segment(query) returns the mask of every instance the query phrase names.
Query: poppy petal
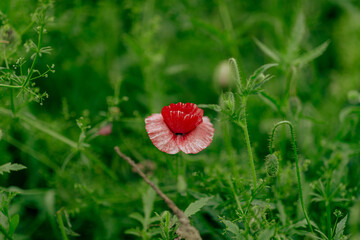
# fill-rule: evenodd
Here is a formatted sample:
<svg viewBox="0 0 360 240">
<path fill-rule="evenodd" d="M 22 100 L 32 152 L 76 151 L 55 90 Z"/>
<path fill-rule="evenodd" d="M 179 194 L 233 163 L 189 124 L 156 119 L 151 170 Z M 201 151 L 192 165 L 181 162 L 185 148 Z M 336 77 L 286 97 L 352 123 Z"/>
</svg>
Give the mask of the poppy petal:
<svg viewBox="0 0 360 240">
<path fill-rule="evenodd" d="M 208 146 L 209 146 L 213 139 L 214 131 L 215 131 L 208 117 L 203 117 L 203 122 L 194 129 L 194 130 L 187 134 L 182 136 L 177 136 L 177 144 L 181 151 L 182 151 L 187 154 L 195 154 L 201 151 L 207 147 Z"/>
<path fill-rule="evenodd" d="M 165 122 L 172 132 L 177 133 L 185 134 L 190 132 L 195 129 L 198 125 L 202 123 L 203 111 L 202 109 L 198 108 L 196 104 L 190 103 L 185 103 L 178 102 L 180 103 L 174 104 L 173 103 L 168 106 L 163 107 L 161 113 L 163 117 Z"/>
<path fill-rule="evenodd" d="M 145 127 L 150 139 L 152 142 L 159 150 L 169 154 L 175 154 L 180 151 L 177 145 L 176 140 L 176 136 L 168 127 L 164 121 L 164 120 L 161 114 L 153 114 L 145 119 Z"/>
</svg>

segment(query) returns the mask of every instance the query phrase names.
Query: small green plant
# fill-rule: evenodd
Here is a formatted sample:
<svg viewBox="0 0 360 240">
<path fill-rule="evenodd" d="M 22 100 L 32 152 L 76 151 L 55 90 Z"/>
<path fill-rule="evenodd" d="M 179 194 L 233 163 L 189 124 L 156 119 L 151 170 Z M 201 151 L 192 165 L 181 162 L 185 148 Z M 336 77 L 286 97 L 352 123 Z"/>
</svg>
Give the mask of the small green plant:
<svg viewBox="0 0 360 240">
<path fill-rule="evenodd" d="M 301 181 L 301 177 L 299 163 L 297 151 L 297 147 L 296 145 L 294 132 L 293 125 L 288 121 L 281 121 L 274 126 L 270 139 L 270 144 L 269 148 L 270 154 L 273 154 L 273 144 L 275 132 L 278 127 L 282 125 L 288 125 L 290 129 L 292 147 L 294 152 L 294 156 L 296 168 L 296 171 L 298 186 L 299 195 L 302 208 L 303 212 L 309 228 L 313 235 L 314 231 L 312 227 L 312 224 L 306 210 L 304 201 L 302 185 Z"/>
<path fill-rule="evenodd" d="M 0 215 L 0 231 L 5 238 L 9 240 L 12 240 L 16 229 L 18 226 L 20 219 L 19 213 L 12 216 L 9 213 L 9 207 L 12 200 L 17 194 L 18 193 L 13 192 L 9 192 L 7 193 L 3 191 L 0 191 L 1 200 L 0 209 L 1 214 Z M 7 226 L 3 225 L 3 221 L 2 221 L 5 217 Z"/>
<path fill-rule="evenodd" d="M 20 45 L 19 37 L 14 29 L 8 22 L 5 15 L 0 12 L 2 16 L 2 23 L 0 26 L 0 36 L 2 40 L 1 44 L 2 56 L 0 63 L 5 62 L 5 67 L 1 67 L 0 83 L 0 87 L 9 89 L 10 93 L 10 108 L 14 117 L 19 110 L 16 104 L 15 96 L 22 96 L 24 101 L 37 101 L 42 105 L 43 100 L 49 96 L 46 92 L 41 93 L 39 88 L 35 84 L 35 80 L 42 78 L 46 78 L 50 72 L 55 72 L 53 63 L 51 66 L 47 65 L 47 70 L 42 72 L 36 69 L 36 66 L 40 57 L 44 54 L 51 54 L 51 47 L 47 46 L 43 46 L 43 35 L 46 34 L 46 25 L 54 20 L 46 14 L 48 9 L 52 7 L 52 1 L 47 2 L 42 2 L 32 16 L 32 20 L 30 27 L 34 28 L 38 38 L 36 43 L 30 39 L 24 44 L 26 51 L 31 57 L 15 56 L 16 53 L 20 52 L 18 49 Z M 16 61 L 13 60 L 17 57 Z"/>
<path fill-rule="evenodd" d="M 253 186 L 255 190 L 257 187 L 257 179 L 252 148 L 251 147 L 250 136 L 248 131 L 247 118 L 247 110 L 246 112 L 248 96 L 260 93 L 264 84 L 272 78 L 269 74 L 264 75 L 265 71 L 269 69 L 278 65 L 279 64 L 267 64 L 260 67 L 243 83 L 240 77 L 239 69 L 236 60 L 232 57 L 229 61 L 233 74 L 231 75 L 234 80 L 236 87 L 235 92 L 227 92 L 222 95 L 222 100 L 220 105 L 199 105 L 202 107 L 206 107 L 216 111 L 221 112 L 230 118 L 228 119 L 240 127 L 243 131 L 248 152 L 249 160 L 253 181 Z"/>
</svg>

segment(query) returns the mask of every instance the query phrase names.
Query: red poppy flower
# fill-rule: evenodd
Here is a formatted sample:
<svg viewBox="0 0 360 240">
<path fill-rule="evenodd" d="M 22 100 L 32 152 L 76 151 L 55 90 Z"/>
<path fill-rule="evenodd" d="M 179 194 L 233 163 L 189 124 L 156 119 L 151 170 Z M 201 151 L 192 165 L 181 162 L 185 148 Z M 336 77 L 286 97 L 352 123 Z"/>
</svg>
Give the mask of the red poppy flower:
<svg viewBox="0 0 360 240">
<path fill-rule="evenodd" d="M 197 107 L 197 105 L 192 103 L 183 103 L 179 102 L 179 103 L 163 107 L 161 114 L 153 114 L 149 117 L 145 119 L 145 128 L 153 144 L 161 151 L 171 154 L 177 154 L 180 150 L 187 154 L 194 154 L 199 152 L 209 146 L 212 141 L 215 130 L 208 117 L 203 117 L 203 110 Z"/>
</svg>

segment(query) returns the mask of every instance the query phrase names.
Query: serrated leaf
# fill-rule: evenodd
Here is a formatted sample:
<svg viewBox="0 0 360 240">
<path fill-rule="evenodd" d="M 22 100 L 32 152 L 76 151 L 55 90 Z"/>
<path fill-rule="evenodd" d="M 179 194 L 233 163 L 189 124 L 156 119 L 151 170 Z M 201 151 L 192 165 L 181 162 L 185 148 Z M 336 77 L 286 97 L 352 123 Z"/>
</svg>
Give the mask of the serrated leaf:
<svg viewBox="0 0 360 240">
<path fill-rule="evenodd" d="M 271 49 L 263 43 L 256 38 L 254 38 L 254 40 L 256 44 L 264 53 L 265 54 L 276 62 L 280 62 L 281 60 L 280 54 L 276 52 L 277 51 Z"/>
<path fill-rule="evenodd" d="M 186 208 L 185 212 L 184 212 L 187 217 L 189 217 L 193 215 L 199 211 L 207 204 L 209 200 L 213 198 L 214 197 L 204 197 L 206 198 L 202 198 L 192 203 Z"/>
<path fill-rule="evenodd" d="M 293 65 L 304 65 L 315 59 L 323 54 L 327 48 L 330 43 L 330 41 L 327 41 L 322 44 L 314 49 L 311 50 L 300 56 L 300 57 L 293 61 Z"/>
<path fill-rule="evenodd" d="M 347 214 L 337 225 L 336 227 L 334 240 L 340 240 L 340 239 L 343 235 L 343 234 L 347 220 L 348 216 Z"/>
<path fill-rule="evenodd" d="M 13 216 L 10 221 L 9 227 L 9 231 L 8 231 L 10 236 L 12 236 L 14 233 L 19 223 L 19 214 L 17 214 Z"/>
<path fill-rule="evenodd" d="M 22 170 L 28 168 L 23 165 L 19 164 L 12 164 L 13 163 L 10 163 L 10 162 L 0 166 L 0 173 L 2 176 L 4 172 L 9 173 L 11 172 L 9 171 L 17 171 Z"/>
</svg>

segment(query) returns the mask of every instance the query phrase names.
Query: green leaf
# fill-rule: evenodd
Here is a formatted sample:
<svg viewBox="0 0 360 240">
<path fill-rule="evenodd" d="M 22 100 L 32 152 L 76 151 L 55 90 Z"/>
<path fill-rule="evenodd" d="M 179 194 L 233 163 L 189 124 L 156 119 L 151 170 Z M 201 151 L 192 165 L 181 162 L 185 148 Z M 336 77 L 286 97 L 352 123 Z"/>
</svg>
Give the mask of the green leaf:
<svg viewBox="0 0 360 240">
<path fill-rule="evenodd" d="M 135 229 L 134 228 L 130 229 L 127 229 L 125 232 L 125 234 L 134 235 L 140 237 L 142 236 L 141 231 L 139 229 Z"/>
<path fill-rule="evenodd" d="M 277 208 L 279 212 L 279 218 L 282 224 L 282 225 L 286 225 L 286 221 L 287 217 L 284 207 L 281 201 L 279 200 L 277 203 Z"/>
<path fill-rule="evenodd" d="M 235 235 L 235 239 L 243 239 L 243 237 L 242 236 L 239 228 L 238 225 L 228 220 L 223 220 L 221 221 L 225 224 L 226 228 L 226 232 L 227 231 Z"/>
<path fill-rule="evenodd" d="M 271 64 L 266 64 L 260 67 L 247 79 L 247 83 L 245 91 L 243 93 L 244 95 L 248 95 L 258 93 L 262 91 L 262 85 L 271 79 L 271 75 L 267 74 L 268 75 L 264 75 L 264 72 L 270 68 L 278 65 L 277 63 L 273 63 Z"/>
<path fill-rule="evenodd" d="M 19 223 L 19 214 L 17 214 L 13 216 L 10 221 L 9 227 L 9 231 L 8 231 L 11 236 L 13 235 Z"/>
<path fill-rule="evenodd" d="M 221 112 L 221 107 L 219 105 L 215 104 L 199 104 L 198 107 L 203 108 L 207 108 L 213 110 L 217 112 Z"/>
<path fill-rule="evenodd" d="M 150 223 L 150 220 L 153 209 L 154 202 L 156 197 L 156 192 L 149 186 L 147 190 L 143 195 L 142 197 L 144 214 L 144 219 L 143 223 L 144 229 L 147 229 Z"/>
<path fill-rule="evenodd" d="M 207 33 L 218 40 L 223 43 L 226 43 L 226 39 L 225 34 L 218 29 L 219 28 L 213 27 L 215 26 L 204 21 L 202 21 L 194 18 L 190 20 L 196 29 L 200 29 Z"/>
<path fill-rule="evenodd" d="M 323 54 L 327 48 L 330 43 L 330 41 L 327 41 L 322 44 L 314 49 L 309 51 L 302 55 L 300 57 L 293 61 L 293 65 L 297 66 L 300 65 L 304 65 L 310 62 Z"/>
<path fill-rule="evenodd" d="M 270 240 L 274 234 L 275 232 L 275 228 L 269 228 L 271 229 L 266 229 L 260 232 L 258 236 L 258 239 L 261 240 Z"/>
<path fill-rule="evenodd" d="M 347 220 L 348 216 L 346 215 L 337 225 L 336 227 L 334 240 L 340 240 L 343 235 L 343 234 Z"/>
<path fill-rule="evenodd" d="M 9 171 L 18 171 L 24 169 L 26 169 L 26 167 L 20 164 L 12 164 L 13 163 L 10 163 L 10 162 L 0 166 L 0 173 L 2 176 L 4 172 L 9 173 L 11 172 Z"/>
<path fill-rule="evenodd" d="M 266 64 L 261 66 L 257 69 L 254 72 L 254 73 L 250 76 L 249 81 L 257 80 L 256 79 L 267 70 L 270 68 L 277 66 L 279 65 L 276 63 L 272 63 L 270 64 Z"/>
<path fill-rule="evenodd" d="M 189 217 L 193 215 L 199 211 L 207 204 L 209 200 L 213 198 L 214 197 L 204 197 L 206 198 L 202 198 L 192 203 L 186 208 L 185 212 L 184 212 L 187 217 Z"/>
<path fill-rule="evenodd" d="M 184 194 L 187 188 L 187 184 L 183 175 L 178 175 L 177 179 L 177 183 L 176 188 L 177 186 L 177 190 L 180 194 Z"/>
<path fill-rule="evenodd" d="M 299 49 L 300 44 L 302 39 L 303 39 L 305 32 L 306 29 L 305 20 L 304 14 L 301 12 L 300 11 L 297 15 L 294 25 L 293 25 L 290 37 L 290 39 L 287 52 L 288 56 L 292 57 L 293 56 L 296 54 Z"/>
<path fill-rule="evenodd" d="M 271 49 L 263 43 L 256 38 L 254 38 L 254 40 L 258 47 L 269 57 L 276 62 L 280 62 L 281 60 L 280 54 L 276 52 L 277 51 Z"/>
<path fill-rule="evenodd" d="M 142 215 L 140 213 L 136 212 L 132 213 L 129 215 L 129 217 L 134 219 L 138 221 L 143 224 L 144 223 L 144 219 Z"/>
</svg>

